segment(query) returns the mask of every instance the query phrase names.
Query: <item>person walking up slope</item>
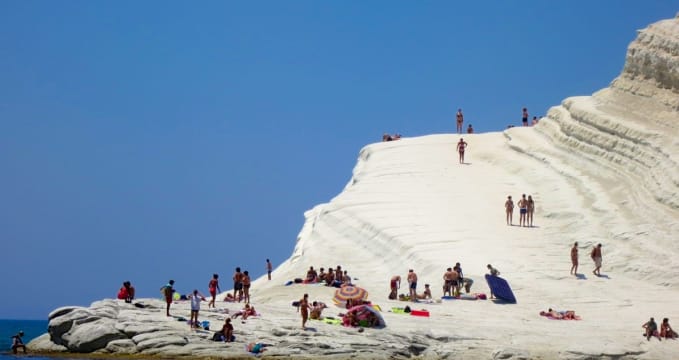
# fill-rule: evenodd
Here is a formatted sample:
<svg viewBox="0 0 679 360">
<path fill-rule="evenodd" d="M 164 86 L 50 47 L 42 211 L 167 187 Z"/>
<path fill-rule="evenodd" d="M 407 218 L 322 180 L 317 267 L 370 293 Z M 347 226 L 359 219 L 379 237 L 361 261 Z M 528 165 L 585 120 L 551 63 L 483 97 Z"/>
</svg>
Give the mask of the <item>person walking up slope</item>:
<svg viewBox="0 0 679 360">
<path fill-rule="evenodd" d="M 576 275 L 577 277 L 578 259 L 579 258 L 578 251 L 578 242 L 575 242 L 572 248 L 571 249 L 570 255 L 571 257 L 572 265 L 570 273 L 572 275 Z"/>
<path fill-rule="evenodd" d="M 601 252 L 602 245 L 600 242 L 598 245 L 593 248 L 590 255 L 595 265 L 595 269 L 593 270 L 593 274 L 600 276 L 600 269 L 602 265 L 602 250 Z"/>
</svg>

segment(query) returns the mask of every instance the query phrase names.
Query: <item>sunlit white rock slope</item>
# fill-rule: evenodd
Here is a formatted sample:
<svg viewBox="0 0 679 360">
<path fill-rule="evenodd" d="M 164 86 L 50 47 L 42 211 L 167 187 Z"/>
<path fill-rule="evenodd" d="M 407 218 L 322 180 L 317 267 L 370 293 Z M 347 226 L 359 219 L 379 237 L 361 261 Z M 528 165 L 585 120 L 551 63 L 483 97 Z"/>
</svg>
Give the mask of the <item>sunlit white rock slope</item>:
<svg viewBox="0 0 679 360">
<path fill-rule="evenodd" d="M 460 135 L 441 134 L 368 145 L 362 150 L 352 176 L 345 189 L 332 200 L 309 211 L 290 258 L 274 270 L 272 282 L 263 277 L 253 283 L 253 303 L 264 316 L 236 326 L 237 344 L 216 346 L 182 326 L 167 323 L 161 303 L 150 307 L 158 327 L 179 337 L 177 342 L 160 342 L 155 347 L 141 346 L 134 338 L 116 340 L 127 345 L 124 352 L 111 345 L 103 352 L 191 356 L 237 357 L 244 355 L 241 342 L 262 341 L 271 344 L 269 356 L 303 358 L 405 358 L 417 355 L 424 358 L 673 359 L 679 354 L 679 341 L 646 341 L 640 326 L 652 316 L 659 320 L 666 316 L 679 329 L 679 141 L 679 18 L 661 21 L 641 31 L 630 46 L 623 72 L 609 87 L 589 96 L 567 98 L 534 127 L 509 129 L 503 132 L 463 136 L 469 144 L 465 164 L 459 164 L 455 147 Z M 362 331 L 312 322 L 313 330 L 301 331 L 299 316 L 289 304 L 309 292 L 311 299 L 331 303 L 334 290 L 323 286 L 305 285 L 282 286 L 289 279 L 303 277 L 309 267 L 334 267 L 341 264 L 370 294 L 370 299 L 382 307 L 387 328 Z M 436 298 L 441 296 L 442 272 L 459 260 L 467 276 L 476 280 L 471 291 L 489 293 L 483 277 L 488 263 L 497 267 L 513 288 L 518 304 L 504 304 L 480 300 L 413 305 L 431 311 L 430 319 L 394 314 L 386 310 L 407 304 L 387 299 L 389 278 L 394 275 L 405 277 L 411 267 L 419 276 L 419 291 L 429 282 Z M 533 228 L 506 225 L 503 203 L 509 194 L 517 201 L 522 193 L 533 195 L 537 205 Z M 551 321 L 537 314 L 548 307 L 575 310 L 582 321 Z M 589 249 L 602 242 L 604 261 L 601 278 L 593 275 Z M 580 242 L 580 277 L 571 276 L 569 250 L 574 241 Z M 130 311 L 109 303 L 98 303 L 106 306 L 109 324 Z M 222 322 L 223 314 L 205 312 L 214 323 Z M 49 348 L 49 338 L 44 336 L 35 348 Z M 336 316 L 341 309 L 332 307 L 324 313 Z M 219 304 L 236 311 L 238 305 Z M 186 311 L 186 305 L 180 305 L 177 311 Z"/>
</svg>

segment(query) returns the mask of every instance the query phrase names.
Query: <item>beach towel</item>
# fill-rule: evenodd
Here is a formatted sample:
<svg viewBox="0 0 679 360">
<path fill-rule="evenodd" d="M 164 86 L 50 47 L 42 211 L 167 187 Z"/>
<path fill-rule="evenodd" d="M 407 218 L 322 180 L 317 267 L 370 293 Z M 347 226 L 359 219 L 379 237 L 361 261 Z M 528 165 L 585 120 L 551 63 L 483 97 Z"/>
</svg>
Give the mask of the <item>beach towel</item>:
<svg viewBox="0 0 679 360">
<path fill-rule="evenodd" d="M 394 307 L 392 307 L 391 310 L 392 313 L 399 314 L 406 314 L 406 312 L 404 308 Z"/>
</svg>

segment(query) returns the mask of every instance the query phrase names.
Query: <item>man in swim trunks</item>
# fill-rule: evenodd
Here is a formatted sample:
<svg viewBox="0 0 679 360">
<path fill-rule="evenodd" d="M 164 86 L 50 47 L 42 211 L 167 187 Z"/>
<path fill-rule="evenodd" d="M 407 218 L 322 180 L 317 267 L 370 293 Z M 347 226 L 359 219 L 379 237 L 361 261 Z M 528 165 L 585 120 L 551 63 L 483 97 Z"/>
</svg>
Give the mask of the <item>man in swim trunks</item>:
<svg viewBox="0 0 679 360">
<path fill-rule="evenodd" d="M 401 277 L 397 275 L 394 275 L 390 280 L 390 292 L 389 299 L 393 300 L 397 298 L 397 292 L 400 287 Z"/>
<path fill-rule="evenodd" d="M 452 296 L 452 292 L 453 280 L 454 277 L 452 268 L 448 267 L 446 271 L 443 276 L 444 283 L 443 288 L 443 296 L 447 296 L 445 295 Z"/>
<path fill-rule="evenodd" d="M 520 210 L 520 226 L 527 226 L 527 206 L 528 206 L 525 194 L 522 194 L 522 199 L 518 201 L 518 203 L 517 204 Z"/>
<path fill-rule="evenodd" d="M 170 280 L 166 285 L 161 288 L 161 291 L 166 301 L 166 315 L 167 317 L 171 316 L 169 310 L 170 310 L 170 306 L 173 300 L 173 296 L 174 290 L 173 288 L 174 280 Z"/>
<path fill-rule="evenodd" d="M 457 129 L 457 133 L 459 134 L 462 133 L 463 125 L 463 114 L 461 109 L 458 109 L 456 116 Z"/>
<path fill-rule="evenodd" d="M 468 144 L 462 139 L 464 138 L 460 138 L 460 140 L 457 144 L 457 149 L 459 153 L 459 162 L 460 164 L 464 164 L 464 153 L 466 148 Z"/>
<path fill-rule="evenodd" d="M 417 295 L 416 291 L 417 285 L 417 276 L 413 269 L 410 269 L 409 272 L 407 279 L 409 284 L 410 293 L 410 300 L 414 302 L 418 301 L 417 300 Z"/>
<path fill-rule="evenodd" d="M 528 126 L 528 119 L 529 115 L 527 110 L 528 109 L 524 107 L 522 110 L 522 122 L 523 126 Z"/>
<path fill-rule="evenodd" d="M 593 270 L 593 274 L 600 276 L 600 269 L 602 265 L 602 250 L 601 252 L 602 244 L 600 243 L 595 247 L 593 248 L 590 255 L 593 260 L 595 264 L 595 269 Z"/>
<path fill-rule="evenodd" d="M 234 286 L 234 299 L 237 299 L 238 302 L 240 302 L 242 298 L 243 287 L 242 286 L 242 279 L 243 275 L 241 271 L 240 267 L 237 267 L 233 276 Z"/>
<path fill-rule="evenodd" d="M 576 275 L 577 277 L 578 259 L 579 255 L 578 254 L 578 242 L 575 242 L 572 248 L 571 249 L 571 254 L 570 252 L 572 264 L 571 272 L 570 270 L 571 275 Z"/>
<path fill-rule="evenodd" d="M 512 225 L 512 221 L 514 205 L 513 201 L 511 196 L 509 196 L 508 195 L 506 203 L 505 201 L 506 217 L 507 225 Z"/>
<path fill-rule="evenodd" d="M 266 259 L 266 266 L 268 278 L 268 280 L 271 280 L 272 266 L 272 264 L 269 259 Z"/>
</svg>

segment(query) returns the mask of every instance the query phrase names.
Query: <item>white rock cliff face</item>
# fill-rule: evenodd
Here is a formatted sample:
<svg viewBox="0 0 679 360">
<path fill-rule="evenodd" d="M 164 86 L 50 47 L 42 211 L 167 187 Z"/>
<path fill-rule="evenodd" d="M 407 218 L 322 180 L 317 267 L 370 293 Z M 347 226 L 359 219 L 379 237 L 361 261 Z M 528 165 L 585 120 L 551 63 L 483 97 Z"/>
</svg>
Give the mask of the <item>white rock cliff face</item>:
<svg viewBox="0 0 679 360">
<path fill-rule="evenodd" d="M 253 302 L 262 316 L 236 325 L 236 343 L 229 344 L 210 342 L 211 332 L 191 331 L 186 324 L 164 316 L 164 304 L 158 300 L 142 300 L 150 306 L 142 310 L 115 300 L 97 301 L 87 308 L 71 307 L 58 309 L 50 314 L 49 333 L 29 343 L 31 350 L 202 357 L 235 358 L 244 356 L 243 344 L 260 341 L 271 345 L 265 354 L 277 357 L 312 358 L 420 358 L 575 359 L 597 358 L 622 359 L 659 359 L 676 357 L 676 344 L 646 342 L 639 326 L 650 317 L 679 319 L 675 298 L 679 298 L 679 247 L 676 242 L 679 231 L 679 25 L 679 18 L 660 21 L 641 31 L 629 47 L 623 72 L 607 87 L 590 96 L 571 97 L 551 109 L 537 126 L 468 136 L 467 165 L 458 164 L 455 146 L 459 136 L 436 135 L 368 145 L 361 151 L 351 179 L 339 196 L 308 211 L 291 257 L 273 272 L 274 281 L 258 278 L 252 286 Z M 289 304 L 309 292 L 311 299 L 331 303 L 333 288 L 309 285 L 282 286 L 289 279 L 303 277 L 308 267 L 334 267 L 340 263 L 382 308 L 387 328 L 358 331 L 311 321 L 312 330 L 300 330 L 299 314 Z M 387 309 L 408 304 L 386 299 L 389 278 L 397 273 L 404 278 L 409 268 L 417 270 L 420 284 L 431 283 L 435 298 L 439 298 L 442 273 L 459 260 L 467 276 L 476 280 L 472 291 L 489 293 L 482 276 L 488 262 L 498 267 L 513 289 L 519 303 L 509 305 L 486 301 L 457 301 L 414 305 L 428 309 L 432 317 L 422 318 L 393 314 Z M 517 200 L 522 192 L 536 198 L 536 228 L 506 226 L 503 202 L 509 193 Z M 575 310 L 583 321 L 549 321 L 537 314 L 549 307 Z M 604 243 L 604 277 L 592 276 L 588 250 L 597 243 Z M 569 275 L 569 248 L 577 240 L 581 245 L 579 277 Z M 219 328 L 228 314 L 201 310 L 201 320 L 210 320 L 213 331 Z M 188 318 L 188 304 L 175 304 L 172 311 Z M 240 305 L 219 303 L 233 313 Z M 325 314 L 335 316 L 343 309 L 332 307 Z"/>
</svg>

